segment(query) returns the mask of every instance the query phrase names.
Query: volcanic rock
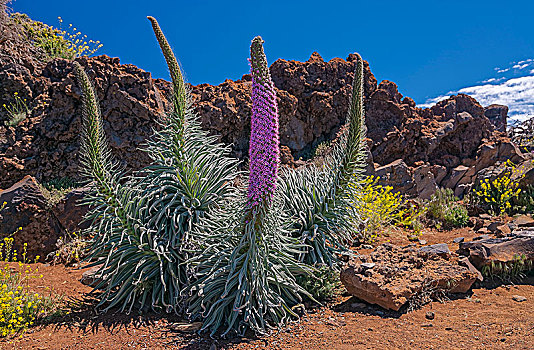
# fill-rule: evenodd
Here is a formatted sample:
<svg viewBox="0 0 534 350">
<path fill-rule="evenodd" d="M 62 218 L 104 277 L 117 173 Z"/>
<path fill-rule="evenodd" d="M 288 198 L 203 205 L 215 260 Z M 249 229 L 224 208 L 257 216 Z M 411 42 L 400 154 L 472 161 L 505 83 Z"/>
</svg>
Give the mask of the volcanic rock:
<svg viewBox="0 0 534 350">
<path fill-rule="evenodd" d="M 461 243 L 459 248 L 458 253 L 469 257 L 469 259 L 477 269 L 481 269 L 486 266 L 490 266 L 493 263 L 510 263 L 515 261 L 519 258 L 523 258 L 529 260 L 534 261 L 534 231 L 515 231 L 512 236 L 501 238 L 489 238 L 468 242 Z"/>
<path fill-rule="evenodd" d="M 505 132 L 507 127 L 507 123 L 508 107 L 506 106 L 495 104 L 493 104 L 485 108 L 484 114 L 496 128 L 496 130 L 500 131 Z"/>
<path fill-rule="evenodd" d="M 534 218 L 528 215 L 521 215 L 513 219 L 513 223 L 519 227 L 534 227 Z"/>
<path fill-rule="evenodd" d="M 61 225 L 49 208 L 48 201 L 34 178 L 30 176 L 26 176 L 22 180 L 5 190 L 0 191 L 0 233 L 0 238 L 9 237 L 14 237 L 13 248 L 17 250 L 19 257 L 22 255 L 24 244 L 27 243 L 27 258 L 31 260 L 38 256 L 44 258 L 52 251 L 56 249 L 56 244 L 57 240 L 64 232 Z"/>
<path fill-rule="evenodd" d="M 492 105 L 484 109 L 474 98 L 461 94 L 450 97 L 427 109 L 418 108 L 411 98 L 403 96 L 393 82 L 385 80 L 377 84 L 368 63 L 364 61 L 364 98 L 369 145 L 369 175 L 374 172 L 373 161 L 381 178 L 381 182 L 409 195 L 427 198 L 439 187 L 456 186 L 455 194 L 462 196 L 478 178 L 478 171 L 510 158 L 514 161 L 522 159 L 521 152 L 499 131 L 506 120 L 506 107 Z M 44 60 L 30 47 L 12 47 L 9 40 L 0 44 L 0 97 L 7 102 L 11 101 L 15 92 L 28 100 L 30 115 L 16 127 L 9 127 L 0 122 L 0 187 L 7 188 L 28 174 L 42 182 L 67 177 L 78 178 L 81 113 L 80 91 L 75 81 L 71 62 L 63 59 Z M 318 144 L 336 139 L 345 122 L 352 88 L 356 56 L 352 54 L 345 59 L 335 58 L 326 63 L 317 52 L 305 62 L 278 59 L 269 67 L 276 88 L 280 117 L 280 142 L 283 147 L 283 161 L 291 166 L 298 166 L 294 159 L 308 159 Z M 109 139 L 112 153 L 128 171 L 140 169 L 149 163 L 149 155 L 139 150 L 146 142 L 161 115 L 165 112 L 171 84 L 161 79 L 154 80 L 149 73 L 105 55 L 91 58 L 77 58 L 93 82 L 100 102 L 106 135 Z M 237 81 L 227 80 L 219 85 L 202 84 L 190 87 L 195 110 L 199 115 L 203 126 L 226 144 L 231 144 L 233 155 L 241 159 L 247 159 L 251 108 L 250 90 L 252 78 L 247 74 Z M 463 174 L 459 166 L 468 167 L 473 173 Z M 0 120 L 5 120 L 7 114 L 0 109 Z"/>
<path fill-rule="evenodd" d="M 92 267 L 83 273 L 80 282 L 83 284 L 94 288 L 95 287 L 97 286 L 103 281 L 101 267 L 102 269 L 102 265 L 97 265 Z M 101 286 L 102 289 L 106 286 Z"/>
<path fill-rule="evenodd" d="M 79 189 L 74 189 L 67 193 L 52 209 L 55 215 L 64 229 L 71 233 L 73 232 L 77 232 L 90 226 L 88 221 L 83 222 L 83 218 L 90 208 L 82 202 L 89 192 L 89 188 L 77 188 Z"/>
<path fill-rule="evenodd" d="M 351 259 L 343 268 L 340 275 L 341 281 L 349 293 L 367 302 L 379 305 L 387 309 L 398 311 L 401 307 L 420 294 L 438 290 L 454 293 L 466 293 L 477 278 L 476 273 L 472 272 L 467 268 L 459 265 L 454 255 L 448 260 L 436 254 L 428 254 L 424 252 L 420 252 L 413 246 L 399 247 L 384 243 L 369 255 L 363 255 Z M 361 265 L 371 263 L 377 264 L 370 270 Z"/>
<path fill-rule="evenodd" d="M 429 256 L 434 254 L 440 256 L 444 258 L 447 258 L 451 253 L 449 249 L 447 244 L 443 243 L 439 243 L 441 244 L 437 244 L 426 246 L 419 248 L 418 252 L 422 255 Z"/>
</svg>

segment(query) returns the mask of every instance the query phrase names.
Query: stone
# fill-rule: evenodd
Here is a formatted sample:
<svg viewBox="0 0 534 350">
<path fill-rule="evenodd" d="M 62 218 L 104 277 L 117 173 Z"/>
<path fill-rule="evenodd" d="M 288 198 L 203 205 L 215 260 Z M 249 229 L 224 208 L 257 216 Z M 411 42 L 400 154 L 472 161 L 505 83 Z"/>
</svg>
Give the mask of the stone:
<svg viewBox="0 0 534 350">
<path fill-rule="evenodd" d="M 510 234 L 512 231 L 509 225 L 508 224 L 504 224 L 504 225 L 497 226 L 495 231 L 494 232 L 497 237 L 503 237 Z"/>
<path fill-rule="evenodd" d="M 528 215 L 521 215 L 517 217 L 516 216 L 513 220 L 513 223 L 519 227 L 523 228 L 524 227 L 534 227 L 534 218 Z"/>
<path fill-rule="evenodd" d="M 446 176 L 447 174 L 447 168 L 444 166 L 435 164 L 431 166 L 431 170 L 435 178 L 435 180 L 436 184 L 440 185 L 442 181 Z"/>
<path fill-rule="evenodd" d="M 525 189 L 523 188 L 527 188 L 527 186 L 534 186 L 534 162 L 530 161 L 526 161 L 520 166 L 525 166 L 530 167 L 530 169 L 525 171 L 524 176 L 524 177 L 520 179 L 519 183 L 519 187 Z"/>
<path fill-rule="evenodd" d="M 484 111 L 484 115 L 489 119 L 491 123 L 495 126 L 496 130 L 504 132 L 506 131 L 507 125 L 508 107 L 503 105 L 493 104 L 487 107 L 486 107 Z"/>
<path fill-rule="evenodd" d="M 519 295 L 514 295 L 513 294 L 512 299 L 517 302 L 522 302 L 527 301 L 527 298 L 523 296 Z"/>
<path fill-rule="evenodd" d="M 497 222 L 493 222 L 488 225 L 487 228 L 490 232 L 494 232 L 496 231 L 498 227 L 502 226 L 504 223 L 501 221 L 495 221 Z"/>
<path fill-rule="evenodd" d="M 516 164 L 522 163 L 525 159 L 520 149 L 517 145 L 512 142 L 508 140 L 504 140 L 499 143 L 498 152 L 498 159 L 504 161 L 509 160 Z"/>
<path fill-rule="evenodd" d="M 478 230 L 477 229 L 477 233 L 482 234 L 472 239 L 475 240 L 476 240 L 488 238 L 491 237 L 487 234 L 491 232 L 485 227 L 483 227 Z"/>
<path fill-rule="evenodd" d="M 94 288 L 98 286 L 101 281 L 102 283 L 102 276 L 100 272 L 101 265 L 97 265 L 92 267 L 88 270 L 83 273 L 80 282 L 83 284 Z M 106 286 L 101 286 L 102 289 Z"/>
<path fill-rule="evenodd" d="M 35 106 L 28 117 L 16 128 L 0 128 L 0 149 L 0 187 L 10 186 L 26 175 L 31 175 L 41 182 L 68 177 L 79 180 L 79 152 L 82 111 L 81 92 L 76 82 L 71 60 L 57 59 L 41 62 L 23 56 L 20 64 L 6 64 L 1 52 L 3 48 L 0 43 L 0 79 L 4 96 L 11 95 L 17 90 Z M 157 120 L 164 112 L 164 93 L 160 93 L 150 74 L 132 65 L 121 65 L 119 59 L 103 55 L 96 57 L 81 57 L 76 59 L 85 69 L 94 85 L 100 103 L 105 130 L 113 155 L 123 163 L 128 170 L 139 169 L 150 162 L 149 154 L 138 150 L 153 133 Z M 12 73 L 8 71 L 15 66 L 29 67 Z"/>
<path fill-rule="evenodd" d="M 446 257 L 450 255 L 451 253 L 446 243 L 439 243 L 441 244 L 437 244 L 426 246 L 419 248 L 418 252 L 421 254 L 426 255 L 434 255 L 434 254 L 442 257 Z"/>
<path fill-rule="evenodd" d="M 498 237 L 503 237 L 511 233 L 512 231 L 508 224 L 506 224 L 500 221 L 495 221 L 497 222 L 492 222 L 487 228 L 490 232 L 494 234 Z"/>
<path fill-rule="evenodd" d="M 430 199 L 433 194 L 435 193 L 438 188 L 435 178 L 430 166 L 427 165 L 423 165 L 413 169 L 413 182 L 415 183 L 417 196 L 422 199 Z"/>
<path fill-rule="evenodd" d="M 458 244 L 464 242 L 465 238 L 463 237 L 458 237 L 454 239 L 453 242 L 453 243 L 457 243 Z"/>
<path fill-rule="evenodd" d="M 444 179 L 443 187 L 447 188 L 451 188 L 454 189 L 462 177 L 466 174 L 469 169 L 468 167 L 461 165 L 459 165 L 453 169 L 449 177 L 445 180 Z"/>
<path fill-rule="evenodd" d="M 477 280 L 481 281 L 480 282 L 484 281 L 484 278 L 481 272 L 476 268 L 473 265 L 470 261 L 468 257 L 465 257 L 459 260 L 459 265 L 467 267 L 471 272 L 477 275 Z"/>
<path fill-rule="evenodd" d="M 484 226 L 484 220 L 480 218 L 474 217 L 470 217 L 469 220 L 469 225 L 472 226 L 474 231 L 478 231 L 480 229 Z"/>
<path fill-rule="evenodd" d="M 424 245 L 428 244 L 427 243 L 427 241 L 425 240 L 419 239 L 419 244 Z"/>
<path fill-rule="evenodd" d="M 84 217 L 90 208 L 86 205 L 82 205 L 81 201 L 89 194 L 89 188 L 77 188 L 79 189 L 74 189 L 67 193 L 52 209 L 55 215 L 64 229 L 70 233 L 75 232 L 79 232 L 84 229 L 88 228 L 89 224 L 87 221 L 83 222 Z"/>
<path fill-rule="evenodd" d="M 31 260 L 38 256 L 44 259 L 48 254 L 56 249 L 56 242 L 64 233 L 62 226 L 50 210 L 48 201 L 41 190 L 36 180 L 32 176 L 27 176 L 6 190 L 0 190 L 0 209 L 5 202 L 5 206 L 0 211 L 0 239 L 10 236 L 14 237 L 13 248 L 17 250 L 20 256 L 22 253 L 24 244 L 27 243 L 27 258 Z"/>
<path fill-rule="evenodd" d="M 478 276 L 466 268 L 457 264 L 452 256 L 446 259 L 434 254 L 432 258 L 425 255 L 421 255 L 414 246 L 401 247 L 383 244 L 369 255 L 362 255 L 352 258 L 343 268 L 340 274 L 341 281 L 349 293 L 366 302 L 379 305 L 384 308 L 396 311 L 430 286 L 434 289 L 452 293 L 466 293 Z M 375 263 L 372 274 L 368 274 L 368 270 L 362 267 L 361 263 L 367 263 L 371 261 Z"/>
<path fill-rule="evenodd" d="M 434 320 L 435 316 L 435 313 L 431 311 L 427 311 L 425 315 L 426 319 L 430 320 Z"/>
<path fill-rule="evenodd" d="M 351 308 L 354 309 L 363 309 L 367 307 L 368 306 L 364 303 L 351 303 Z"/>
<path fill-rule="evenodd" d="M 380 183 L 386 186 L 392 186 L 396 191 L 400 191 L 404 193 L 413 191 L 415 185 L 413 182 L 412 173 L 406 163 L 402 159 L 398 159 L 388 164 L 378 168 L 375 171 L 376 176 L 380 177 Z"/>
<path fill-rule="evenodd" d="M 367 62 L 364 62 L 364 91 L 367 127 L 370 142 L 369 155 L 377 164 L 386 165 L 401 158 L 408 166 L 417 169 L 416 162 L 423 161 L 425 165 L 414 173 L 425 182 L 414 181 L 413 190 L 427 197 L 446 175 L 450 166 L 464 159 L 474 159 L 480 145 L 492 137 L 493 127 L 485 113 L 489 113 L 474 98 L 461 94 L 446 99 L 429 108 L 419 109 L 411 98 L 403 96 L 393 82 L 385 80 L 378 84 Z M 63 59 L 44 61 L 30 55 L 18 55 L 17 61 L 12 58 L 18 53 L 0 44 L 0 74 L 5 96 L 11 96 L 16 91 L 24 91 L 23 97 L 31 99 L 36 106 L 18 131 L 13 128 L 0 127 L 0 170 L 0 186 L 8 187 L 28 173 L 41 181 L 65 177 L 77 178 L 81 103 L 79 89 L 75 81 L 71 62 Z M 326 62 L 315 52 L 305 63 L 280 59 L 271 64 L 270 70 L 277 93 L 280 116 L 280 138 L 284 163 L 292 165 L 294 160 L 308 155 L 318 142 L 333 140 L 337 137 L 346 119 L 352 85 L 356 56 L 351 54 L 345 59 L 335 58 Z M 166 99 L 172 84 L 161 79 L 152 79 L 151 74 L 132 65 L 122 64 L 119 59 L 103 55 L 96 57 L 82 57 L 77 59 L 89 73 L 100 101 L 105 127 L 113 154 L 122 161 L 128 170 L 136 170 L 146 165 L 149 159 L 145 153 L 136 151 L 150 137 L 158 119 L 170 105 Z M 216 86 L 205 84 L 190 87 L 195 110 L 201 118 L 202 125 L 226 144 L 231 145 L 233 155 L 242 159 L 247 158 L 251 107 L 250 93 L 251 77 L 247 74 L 235 81 L 227 80 Z"/>
<path fill-rule="evenodd" d="M 373 174 L 376 167 L 384 177 L 380 184 L 394 186 L 394 190 L 413 196 L 427 198 L 445 182 L 455 183 L 455 193 L 460 196 L 465 195 L 477 176 L 466 173 L 461 177 L 462 167 L 467 167 L 477 173 L 508 156 L 521 160 L 524 155 L 499 131 L 506 122 L 506 107 L 495 105 L 484 108 L 472 97 L 462 94 L 449 97 L 428 108 L 418 108 L 412 98 L 401 95 L 396 84 L 387 80 L 377 83 L 368 62 L 364 61 L 364 97 L 368 143 L 366 174 Z M 38 49 L 24 42 L 18 42 L 14 51 L 13 40 L 0 41 L 0 76 L 3 98 L 18 92 L 36 106 L 18 128 L 0 125 L 0 186 L 5 189 L 30 174 L 40 182 L 67 177 L 79 179 L 79 131 L 81 127 L 81 96 L 72 68 L 72 62 L 64 59 L 42 60 Z M 343 132 L 350 101 L 356 56 L 352 54 L 345 59 L 337 58 L 326 61 L 316 52 L 305 62 L 278 59 L 269 67 L 276 90 L 280 117 L 281 162 L 292 167 L 305 165 L 318 143 L 331 140 L 334 145 Z M 104 128 L 114 157 L 120 160 L 128 171 L 139 170 L 150 162 L 149 155 L 138 150 L 151 136 L 158 120 L 171 105 L 167 99 L 172 84 L 162 79 L 153 79 L 150 73 L 129 64 L 121 64 L 120 59 L 103 56 L 76 58 L 88 73 L 95 87 L 102 111 Z M 247 74 L 234 81 L 228 79 L 218 85 L 202 84 L 190 87 L 192 102 L 204 128 L 226 145 L 231 145 L 233 156 L 245 161 L 248 156 L 251 106 L 250 92 L 251 76 Z M 404 164 L 390 165 L 400 159 Z M 534 181 L 534 171 L 529 178 Z"/>
<path fill-rule="evenodd" d="M 373 268 L 376 264 L 374 263 L 362 263 L 361 266 L 365 269 L 369 269 Z"/>
<path fill-rule="evenodd" d="M 468 256 L 473 265 L 479 270 L 494 263 L 509 263 L 514 261 L 519 257 L 523 256 L 529 260 L 534 260 L 534 231 L 517 231 L 510 236 L 502 238 L 487 238 L 470 242 L 461 243 L 458 252 L 463 255 Z"/>
<path fill-rule="evenodd" d="M 202 327 L 202 322 L 195 322 L 191 323 L 174 323 L 169 326 L 170 329 L 174 331 L 186 333 L 193 333 L 199 331 Z"/>
<path fill-rule="evenodd" d="M 477 155 L 475 169 L 477 173 L 481 170 L 489 167 L 494 164 L 497 160 L 498 148 L 493 144 L 489 143 L 485 143 L 481 145 L 478 150 Z"/>
</svg>

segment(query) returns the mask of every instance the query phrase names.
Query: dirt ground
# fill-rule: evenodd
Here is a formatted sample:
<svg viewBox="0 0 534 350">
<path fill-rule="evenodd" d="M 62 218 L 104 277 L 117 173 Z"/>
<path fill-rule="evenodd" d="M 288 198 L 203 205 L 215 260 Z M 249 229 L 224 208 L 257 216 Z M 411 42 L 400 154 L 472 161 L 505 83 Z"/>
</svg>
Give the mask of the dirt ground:
<svg viewBox="0 0 534 350">
<path fill-rule="evenodd" d="M 534 349 L 534 277 L 515 285 L 476 286 L 469 295 L 453 297 L 442 302 L 434 302 L 412 312 L 392 312 L 364 303 L 348 295 L 342 295 L 329 305 L 309 311 L 301 320 L 264 337 L 227 340 L 214 339 L 177 330 L 179 324 L 186 322 L 176 317 L 162 317 L 155 315 L 96 314 L 87 298 L 90 288 L 81 284 L 79 280 L 84 270 L 59 266 L 38 265 L 45 278 L 36 281 L 32 288 L 43 293 L 47 287 L 78 304 L 78 308 L 49 325 L 32 328 L 21 337 L 0 341 L 0 349 L 157 349 L 335 349 Z M 453 251 L 458 247 L 451 241 L 457 237 L 464 237 L 468 240 L 477 235 L 467 228 L 444 232 L 425 230 L 421 238 L 429 244 L 446 242 Z M 399 245 L 409 244 L 404 232 L 397 232 L 383 238 Z M 526 297 L 526 301 L 518 302 L 513 299 L 514 294 Z"/>
</svg>

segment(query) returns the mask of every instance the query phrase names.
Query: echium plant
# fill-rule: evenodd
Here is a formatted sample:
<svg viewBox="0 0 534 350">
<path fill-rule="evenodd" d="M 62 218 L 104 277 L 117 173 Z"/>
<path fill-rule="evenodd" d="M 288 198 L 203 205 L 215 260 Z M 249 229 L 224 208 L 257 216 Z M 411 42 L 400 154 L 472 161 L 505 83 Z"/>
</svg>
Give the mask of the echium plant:
<svg viewBox="0 0 534 350">
<path fill-rule="evenodd" d="M 146 149 L 153 162 L 150 166 L 129 176 L 123 175 L 113 161 L 104 133 L 96 96 L 87 76 L 79 64 L 75 62 L 75 68 L 82 91 L 84 126 L 85 130 L 81 150 L 83 172 L 94 190 L 87 200 L 93 209 L 87 218 L 91 224 L 89 231 L 95 235 L 90 256 L 100 268 L 102 280 L 95 288 L 101 290 L 99 306 L 105 306 L 107 310 L 115 306 L 123 308 L 148 307 L 175 311 L 181 307 L 181 291 L 187 283 L 186 262 L 188 258 L 188 244 L 196 241 L 189 236 L 201 217 L 234 192 L 232 182 L 237 173 L 237 161 L 229 157 L 229 148 L 218 143 L 201 128 L 198 118 L 192 111 L 190 101 L 179 65 L 156 20 L 149 17 L 169 67 L 173 83 L 172 110 L 159 121 L 159 126 Z"/>
<path fill-rule="evenodd" d="M 287 169 L 281 174 L 280 188 L 286 211 L 293 217 L 292 235 L 300 239 L 301 243 L 309 247 L 307 251 L 299 254 L 298 259 L 310 265 L 323 264 L 334 266 L 338 260 L 338 254 L 349 250 L 347 248 L 354 238 L 354 232 L 358 222 L 358 216 L 356 203 L 359 199 L 359 186 L 365 166 L 365 145 L 364 140 L 366 131 L 363 102 L 363 61 L 357 53 L 352 94 L 347 119 L 347 129 L 326 160 L 324 166 L 319 169 L 313 165 L 297 169 Z"/>
<path fill-rule="evenodd" d="M 296 283 L 295 276 L 309 272 L 306 268 L 298 264 L 293 256 L 299 252 L 298 242 L 287 235 L 288 219 L 275 193 L 279 159 L 278 115 L 274 86 L 270 76 L 261 37 L 255 37 L 251 46 L 252 103 L 249 182 L 247 198 L 242 197 L 231 202 L 222 210 L 210 213 L 201 226 L 199 235 L 204 237 L 203 241 L 206 248 L 202 254 L 194 260 L 197 280 L 190 287 L 190 304 L 189 311 L 192 317 L 204 319 L 202 330 L 210 330 L 213 336 L 222 326 L 224 335 L 233 332 L 242 335 L 247 328 L 263 334 L 267 329 L 284 324 L 291 316 L 296 316 L 291 307 L 299 302 L 301 294 L 308 294 Z"/>
<path fill-rule="evenodd" d="M 260 37 L 256 37 L 252 42 L 250 59 L 252 83 L 252 105 L 251 132 L 249 152 L 250 163 L 249 167 L 250 173 L 249 177 L 248 196 L 251 206 L 255 207 L 259 205 L 269 205 L 272 198 L 276 187 L 279 163 L 279 137 L 278 110 L 274 85 L 272 81 Z"/>
</svg>

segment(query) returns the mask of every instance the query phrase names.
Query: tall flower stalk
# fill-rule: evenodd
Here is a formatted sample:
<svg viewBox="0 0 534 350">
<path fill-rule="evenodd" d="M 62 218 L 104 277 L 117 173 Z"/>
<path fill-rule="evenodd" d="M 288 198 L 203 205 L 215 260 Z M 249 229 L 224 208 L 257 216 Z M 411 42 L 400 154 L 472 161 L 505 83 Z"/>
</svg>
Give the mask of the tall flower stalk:
<svg viewBox="0 0 534 350">
<path fill-rule="evenodd" d="M 252 101 L 250 156 L 250 175 L 247 197 L 227 203 L 220 211 L 213 212 L 201 223 L 199 236 L 204 236 L 203 243 L 207 248 L 196 260 L 197 268 L 194 275 L 198 278 L 190 287 L 190 304 L 189 311 L 192 317 L 203 319 L 203 330 L 210 330 L 212 335 L 223 327 L 223 335 L 231 333 L 243 334 L 248 327 L 258 333 L 264 333 L 267 329 L 282 325 L 292 317 L 297 317 L 290 307 L 300 302 L 300 294 L 309 294 L 297 284 L 295 276 L 309 272 L 306 268 L 297 263 L 294 257 L 301 249 L 297 241 L 289 237 L 289 221 L 275 192 L 277 179 L 279 156 L 278 116 L 274 86 L 270 77 L 261 37 L 255 37 L 251 45 Z"/>
<path fill-rule="evenodd" d="M 251 56 L 249 60 L 251 68 L 252 84 L 252 103 L 251 132 L 249 152 L 250 163 L 249 167 L 250 173 L 249 177 L 248 198 L 252 206 L 271 201 L 276 187 L 279 163 L 279 134 L 278 111 L 275 88 L 270 75 L 269 69 L 263 47 L 263 40 L 259 36 L 253 39 L 251 46 Z"/>
<path fill-rule="evenodd" d="M 169 68 L 173 84 L 173 90 L 169 100 L 173 101 L 172 109 L 160 119 L 158 127 L 145 150 L 153 161 L 151 165 L 129 176 L 120 173 L 112 160 L 105 136 L 97 99 L 89 79 L 79 64 L 74 63 L 82 91 L 84 126 L 81 153 L 84 174 L 95 190 L 86 200 L 93 209 L 87 218 L 91 224 L 88 230 L 95 236 L 90 251 L 94 265 L 100 266 L 102 281 L 96 288 L 100 290 L 100 306 L 108 310 L 116 306 L 126 309 L 150 307 L 157 310 L 178 311 L 183 307 L 181 293 L 188 282 L 187 261 L 197 242 L 191 234 L 201 217 L 234 195 L 233 179 L 239 174 L 236 160 L 229 157 L 229 147 L 218 143 L 215 136 L 209 136 L 207 132 L 201 129 L 199 119 L 193 111 L 182 73 L 175 57 L 156 20 L 150 17 L 151 23 Z"/>
<path fill-rule="evenodd" d="M 298 255 L 298 260 L 311 265 L 323 264 L 335 267 L 340 253 L 348 252 L 348 247 L 354 238 L 359 220 L 357 209 L 359 199 L 358 182 L 362 181 L 362 175 L 365 168 L 365 120 L 363 104 L 363 61 L 357 53 L 357 57 L 354 77 L 353 88 L 347 119 L 347 129 L 340 141 L 334 148 L 321 169 L 311 166 L 298 169 L 286 169 L 281 177 L 280 188 L 286 212 L 293 217 L 292 236 L 297 237 L 301 243 L 309 247 L 307 251 Z"/>
</svg>

